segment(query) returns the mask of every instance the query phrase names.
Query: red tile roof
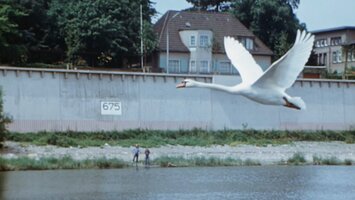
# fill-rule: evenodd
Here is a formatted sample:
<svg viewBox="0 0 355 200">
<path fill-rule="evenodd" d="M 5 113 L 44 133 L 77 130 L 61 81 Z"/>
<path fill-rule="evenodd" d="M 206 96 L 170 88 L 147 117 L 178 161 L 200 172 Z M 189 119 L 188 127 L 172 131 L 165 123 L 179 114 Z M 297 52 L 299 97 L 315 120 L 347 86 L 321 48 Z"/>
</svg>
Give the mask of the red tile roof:
<svg viewBox="0 0 355 200">
<path fill-rule="evenodd" d="M 232 14 L 226 13 L 207 12 L 185 11 L 168 11 L 160 18 L 154 26 L 154 31 L 158 34 L 159 48 L 162 52 L 166 50 L 166 34 L 167 26 L 168 24 L 169 36 L 169 50 L 172 52 L 190 52 L 182 42 L 179 35 L 179 31 L 186 30 L 211 30 L 214 35 L 214 41 L 217 42 L 220 47 L 223 47 L 223 40 L 224 36 L 232 36 L 236 38 L 241 37 L 250 37 L 254 38 L 256 49 L 250 52 L 255 55 L 272 55 L 273 53 L 266 45 L 249 30 L 236 18 Z M 224 48 L 220 48 L 217 53 L 225 53 Z"/>
</svg>

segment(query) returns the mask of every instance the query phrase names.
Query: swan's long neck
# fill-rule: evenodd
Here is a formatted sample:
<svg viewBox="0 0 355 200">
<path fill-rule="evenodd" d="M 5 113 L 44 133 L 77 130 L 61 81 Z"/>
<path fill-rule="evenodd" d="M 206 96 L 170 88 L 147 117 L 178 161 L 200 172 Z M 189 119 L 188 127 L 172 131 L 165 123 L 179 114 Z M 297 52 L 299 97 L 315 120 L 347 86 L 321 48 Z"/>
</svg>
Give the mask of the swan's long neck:
<svg viewBox="0 0 355 200">
<path fill-rule="evenodd" d="M 227 92 L 234 92 L 233 87 L 221 85 L 219 84 L 207 83 L 199 82 L 195 82 L 195 86 L 193 87 L 208 88 L 216 90 L 219 90 Z"/>
</svg>

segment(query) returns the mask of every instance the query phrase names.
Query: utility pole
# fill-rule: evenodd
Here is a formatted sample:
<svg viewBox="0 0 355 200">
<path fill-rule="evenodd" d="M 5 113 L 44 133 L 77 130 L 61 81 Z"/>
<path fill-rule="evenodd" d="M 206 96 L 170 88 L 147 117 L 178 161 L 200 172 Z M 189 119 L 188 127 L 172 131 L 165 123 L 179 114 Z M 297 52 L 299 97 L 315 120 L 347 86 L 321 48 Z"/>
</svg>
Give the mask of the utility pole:
<svg viewBox="0 0 355 200">
<path fill-rule="evenodd" d="M 143 53 L 144 55 L 143 48 L 143 18 L 142 9 L 142 5 L 140 5 L 140 30 L 141 46 L 141 67 L 143 72 L 145 72 L 143 60 Z"/>
<path fill-rule="evenodd" d="M 166 45 L 166 67 L 167 67 L 166 71 L 169 75 L 169 58 L 170 60 L 169 55 L 169 32 L 168 25 L 167 23 L 166 35 L 167 39 L 166 37 L 167 42 Z M 170 21 L 169 19 L 168 23 Z"/>
</svg>

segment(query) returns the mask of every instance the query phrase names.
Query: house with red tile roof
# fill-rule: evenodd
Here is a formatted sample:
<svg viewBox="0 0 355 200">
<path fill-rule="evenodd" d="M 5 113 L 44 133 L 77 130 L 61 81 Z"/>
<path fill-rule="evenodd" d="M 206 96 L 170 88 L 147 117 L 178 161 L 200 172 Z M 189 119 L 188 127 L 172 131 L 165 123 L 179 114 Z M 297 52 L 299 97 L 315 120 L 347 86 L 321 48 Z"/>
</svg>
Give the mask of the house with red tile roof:
<svg viewBox="0 0 355 200">
<path fill-rule="evenodd" d="M 225 36 L 231 36 L 241 41 L 250 52 L 258 64 L 265 70 L 271 63 L 273 52 L 257 37 L 249 30 L 236 18 L 231 14 L 227 13 L 223 13 L 192 11 L 168 11 L 160 18 L 154 26 L 154 30 L 158 38 L 158 49 L 153 58 L 152 66 L 154 71 L 159 71 L 167 73 L 205 74 L 238 74 L 237 70 L 232 66 L 230 61 L 226 55 L 223 41 Z"/>
</svg>

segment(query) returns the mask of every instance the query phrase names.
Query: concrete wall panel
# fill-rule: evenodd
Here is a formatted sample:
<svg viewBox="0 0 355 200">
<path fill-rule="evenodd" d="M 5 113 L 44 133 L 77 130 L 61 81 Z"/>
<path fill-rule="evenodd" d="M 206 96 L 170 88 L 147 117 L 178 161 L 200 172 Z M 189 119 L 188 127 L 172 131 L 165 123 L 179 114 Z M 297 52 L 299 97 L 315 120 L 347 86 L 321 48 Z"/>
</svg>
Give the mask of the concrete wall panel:
<svg viewBox="0 0 355 200">
<path fill-rule="evenodd" d="M 211 82 L 229 85 L 237 84 L 241 80 L 236 76 L 216 76 L 153 74 L 93 71 L 52 70 L 0 67 L 0 83 L 4 92 L 4 110 L 13 117 L 14 122 L 8 126 L 11 131 L 25 132 L 46 130 L 53 131 L 64 131 L 68 130 L 81 131 L 120 130 L 141 128 L 146 129 L 187 129 L 198 128 L 218 130 L 223 129 L 241 129 L 245 128 L 282 130 L 286 129 L 295 130 L 319 130 L 323 129 L 342 130 L 355 129 L 355 81 L 319 80 L 298 80 L 287 92 L 292 96 L 301 96 L 307 104 L 307 110 L 299 111 L 277 106 L 268 106 L 259 104 L 240 96 L 212 90 L 199 88 L 183 89 L 175 89 L 176 84 L 185 78 L 191 78 L 205 82 Z M 121 102 L 121 115 L 101 115 L 101 103 L 106 101 Z"/>
</svg>

